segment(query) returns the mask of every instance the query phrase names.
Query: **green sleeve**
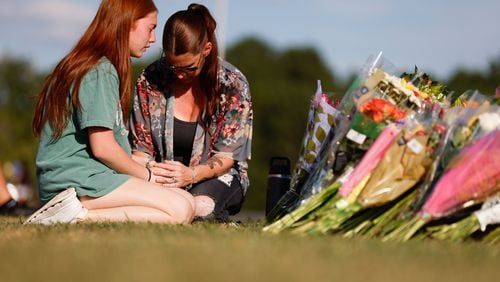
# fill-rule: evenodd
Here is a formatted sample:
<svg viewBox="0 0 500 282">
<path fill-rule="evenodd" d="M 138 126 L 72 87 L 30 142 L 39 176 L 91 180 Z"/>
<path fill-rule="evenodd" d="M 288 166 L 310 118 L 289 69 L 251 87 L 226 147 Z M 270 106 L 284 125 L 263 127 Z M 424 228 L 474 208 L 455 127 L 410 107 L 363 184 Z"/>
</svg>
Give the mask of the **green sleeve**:
<svg viewBox="0 0 500 282">
<path fill-rule="evenodd" d="M 119 105 L 119 85 L 116 71 L 111 63 L 106 62 L 99 63 L 85 75 L 80 86 L 79 93 L 81 108 L 77 116 L 82 129 L 89 127 L 103 127 L 113 129 L 116 122 L 116 116 Z"/>
</svg>

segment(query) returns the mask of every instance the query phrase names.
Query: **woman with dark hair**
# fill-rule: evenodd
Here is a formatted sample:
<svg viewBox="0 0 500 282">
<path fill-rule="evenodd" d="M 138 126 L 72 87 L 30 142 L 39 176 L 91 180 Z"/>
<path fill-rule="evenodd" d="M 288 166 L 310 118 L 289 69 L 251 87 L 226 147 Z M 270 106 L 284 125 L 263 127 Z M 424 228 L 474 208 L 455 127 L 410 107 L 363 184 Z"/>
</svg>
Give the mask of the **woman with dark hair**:
<svg viewBox="0 0 500 282">
<path fill-rule="evenodd" d="M 128 131 L 124 123 L 131 95 L 131 65 L 130 57 L 141 57 L 151 43 L 155 42 L 155 30 L 157 23 L 157 9 L 152 0 L 103 0 L 94 19 L 75 47 L 65 56 L 48 77 L 39 96 L 32 126 L 36 135 L 40 135 L 40 141 L 36 162 L 40 199 L 47 203 L 30 217 L 26 222 L 44 224 L 77 222 L 81 220 L 92 221 L 146 221 L 166 223 L 188 223 L 193 219 L 194 203 L 192 196 L 181 189 L 166 189 L 160 186 L 161 178 L 132 159 L 130 146 L 128 142 Z"/>
<path fill-rule="evenodd" d="M 136 92 L 131 119 L 131 140 L 133 156 L 146 167 L 152 167 L 155 175 L 162 176 L 163 185 L 170 188 L 183 188 L 194 195 L 196 204 L 195 215 L 199 217 L 227 221 L 229 216 L 240 211 L 249 184 L 247 172 L 250 157 L 253 114 L 249 86 L 245 77 L 239 70 L 219 57 L 215 33 L 216 23 L 206 7 L 198 4 L 190 4 L 188 9 L 176 12 L 166 22 L 163 34 L 163 56 L 144 70 L 136 84 Z"/>
</svg>

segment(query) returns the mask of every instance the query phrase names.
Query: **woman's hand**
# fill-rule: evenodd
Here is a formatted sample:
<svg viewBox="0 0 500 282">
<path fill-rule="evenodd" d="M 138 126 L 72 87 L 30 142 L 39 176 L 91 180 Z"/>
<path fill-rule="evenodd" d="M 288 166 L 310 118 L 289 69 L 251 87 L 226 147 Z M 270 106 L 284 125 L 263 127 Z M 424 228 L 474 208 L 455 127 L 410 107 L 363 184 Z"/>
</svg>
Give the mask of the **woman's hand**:
<svg viewBox="0 0 500 282">
<path fill-rule="evenodd" d="M 165 169 L 154 166 L 158 163 L 152 160 L 148 160 L 145 165 L 148 170 L 151 174 L 149 180 L 149 182 L 155 183 L 156 184 L 163 185 L 169 182 L 169 178 L 162 175 L 165 173 L 161 172 Z"/>
<path fill-rule="evenodd" d="M 194 182 L 194 174 L 192 168 L 186 166 L 180 162 L 176 161 L 165 161 L 161 163 L 151 163 L 152 170 L 154 176 L 158 178 L 162 185 L 171 188 L 180 188 L 188 186 Z"/>
</svg>

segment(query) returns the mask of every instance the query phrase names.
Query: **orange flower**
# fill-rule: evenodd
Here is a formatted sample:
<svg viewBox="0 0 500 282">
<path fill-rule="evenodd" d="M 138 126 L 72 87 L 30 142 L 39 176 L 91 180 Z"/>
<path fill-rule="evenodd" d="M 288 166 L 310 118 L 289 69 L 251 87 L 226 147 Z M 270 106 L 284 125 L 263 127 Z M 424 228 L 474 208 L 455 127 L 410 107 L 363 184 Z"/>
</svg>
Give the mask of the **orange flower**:
<svg viewBox="0 0 500 282">
<path fill-rule="evenodd" d="M 395 105 L 385 100 L 378 98 L 374 98 L 364 104 L 360 107 L 360 111 L 367 116 L 377 122 L 388 121 L 396 121 L 401 119 L 405 117 L 406 113 L 397 108 Z"/>
</svg>

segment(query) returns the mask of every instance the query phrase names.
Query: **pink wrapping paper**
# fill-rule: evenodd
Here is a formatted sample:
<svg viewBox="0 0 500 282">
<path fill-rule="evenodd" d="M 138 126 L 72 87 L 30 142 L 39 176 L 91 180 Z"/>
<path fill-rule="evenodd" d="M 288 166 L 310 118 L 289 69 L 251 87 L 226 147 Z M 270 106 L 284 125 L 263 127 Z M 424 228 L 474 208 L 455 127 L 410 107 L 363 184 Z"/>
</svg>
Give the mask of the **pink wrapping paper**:
<svg viewBox="0 0 500 282">
<path fill-rule="evenodd" d="M 500 130 L 496 130 L 479 139 L 474 143 L 464 148 L 462 152 L 451 162 L 452 164 L 444 173 L 434 188 L 433 192 L 422 208 L 422 212 L 429 215 L 433 218 L 437 218 L 448 215 L 461 207 L 466 203 L 471 201 L 476 202 L 483 200 L 490 195 L 500 190 Z"/>
<path fill-rule="evenodd" d="M 339 191 L 340 195 L 345 198 L 351 193 L 355 186 L 359 184 L 362 179 L 375 168 L 383 157 L 385 153 L 394 141 L 394 140 L 400 131 L 395 125 L 391 124 L 386 126 L 363 157 L 347 180 L 342 186 Z"/>
</svg>

